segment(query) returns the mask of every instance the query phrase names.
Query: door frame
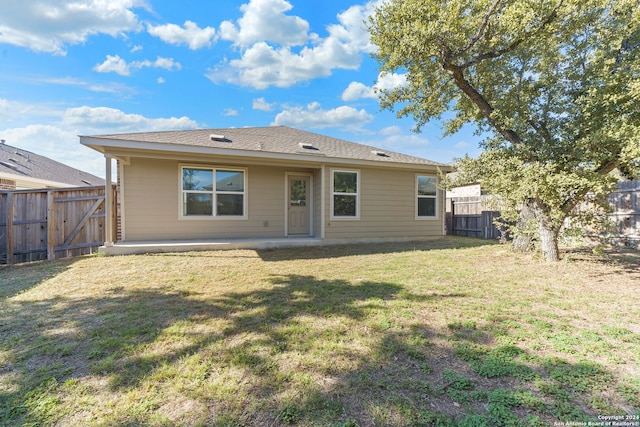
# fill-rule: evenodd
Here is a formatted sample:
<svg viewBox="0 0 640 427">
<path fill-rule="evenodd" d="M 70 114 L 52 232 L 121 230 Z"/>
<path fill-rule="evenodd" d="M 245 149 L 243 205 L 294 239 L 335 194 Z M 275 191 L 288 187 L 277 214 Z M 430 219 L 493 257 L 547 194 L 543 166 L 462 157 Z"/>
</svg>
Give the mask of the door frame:
<svg viewBox="0 0 640 427">
<path fill-rule="evenodd" d="M 309 234 L 295 234 L 295 236 L 314 236 L 313 211 L 314 211 L 313 184 L 313 174 L 306 172 L 285 172 L 284 199 L 284 236 L 287 237 L 289 236 L 288 224 L 289 216 L 290 190 L 290 178 L 293 176 L 301 176 L 309 178 L 309 187 L 307 190 L 307 199 L 309 210 Z"/>
</svg>

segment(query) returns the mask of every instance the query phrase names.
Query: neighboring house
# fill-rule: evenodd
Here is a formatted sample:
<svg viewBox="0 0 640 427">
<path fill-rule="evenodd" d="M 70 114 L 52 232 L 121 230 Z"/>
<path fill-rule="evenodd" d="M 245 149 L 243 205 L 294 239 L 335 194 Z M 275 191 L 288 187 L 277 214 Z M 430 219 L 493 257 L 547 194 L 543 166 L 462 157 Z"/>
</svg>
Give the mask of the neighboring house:
<svg viewBox="0 0 640 427">
<path fill-rule="evenodd" d="M 446 198 L 448 199 L 458 197 L 475 197 L 488 194 L 482 190 L 480 184 L 476 182 L 472 183 L 468 183 L 467 185 L 461 185 L 456 187 L 446 188 Z M 458 173 L 456 172 L 451 172 L 446 175 L 449 179 L 453 180 L 457 177 Z"/>
<path fill-rule="evenodd" d="M 471 184 L 469 185 L 462 186 L 451 188 L 452 189 L 447 189 L 446 194 L 446 198 L 465 197 L 478 197 L 483 195 L 480 184 Z"/>
<path fill-rule="evenodd" d="M 0 140 L 0 190 L 14 190 L 73 187 L 100 186 L 105 185 L 105 180 L 85 172 L 63 164 L 46 157 L 21 149 L 7 145 L 4 140 Z"/>
<path fill-rule="evenodd" d="M 282 126 L 272 127 L 215 129 L 81 136 L 80 143 L 105 154 L 108 181 L 111 175 L 111 159 L 117 159 L 120 203 L 120 242 L 140 241 L 218 239 L 280 239 L 304 235 L 320 242 L 339 241 L 353 242 L 418 239 L 444 235 L 444 191 L 438 188 L 438 168 L 448 172 L 449 166 L 423 159 Z"/>
</svg>

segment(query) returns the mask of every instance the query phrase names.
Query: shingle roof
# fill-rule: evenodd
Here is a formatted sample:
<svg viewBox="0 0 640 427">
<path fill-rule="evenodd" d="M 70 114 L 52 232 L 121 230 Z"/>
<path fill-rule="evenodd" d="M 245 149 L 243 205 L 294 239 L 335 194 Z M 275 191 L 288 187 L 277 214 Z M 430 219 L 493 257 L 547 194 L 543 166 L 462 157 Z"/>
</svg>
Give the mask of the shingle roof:
<svg viewBox="0 0 640 427">
<path fill-rule="evenodd" d="M 351 142 L 284 126 L 186 130 L 100 135 L 91 136 L 92 141 L 89 145 L 94 145 L 95 139 L 117 140 L 131 142 L 166 144 L 247 151 L 298 155 L 394 163 L 400 163 L 439 166 L 448 167 L 444 164 L 424 159 L 370 146 Z M 217 136 L 225 138 L 213 138 Z"/>
<path fill-rule="evenodd" d="M 0 146 L 0 172 L 14 175 L 20 179 L 28 180 L 29 178 L 48 181 L 65 184 L 72 186 L 97 186 L 104 185 L 104 179 L 66 165 L 46 157 L 18 148 L 2 143 Z"/>
</svg>

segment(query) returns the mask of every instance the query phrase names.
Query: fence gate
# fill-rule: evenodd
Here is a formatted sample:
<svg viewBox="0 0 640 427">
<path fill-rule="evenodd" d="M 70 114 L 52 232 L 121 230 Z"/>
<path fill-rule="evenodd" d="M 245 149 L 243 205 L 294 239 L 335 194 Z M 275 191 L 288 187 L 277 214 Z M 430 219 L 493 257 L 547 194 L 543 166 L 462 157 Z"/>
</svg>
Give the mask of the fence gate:
<svg viewBox="0 0 640 427">
<path fill-rule="evenodd" d="M 73 188 L 7 191 L 0 192 L 0 263 L 10 264 L 80 255 L 91 253 L 104 243 L 105 209 L 105 187 L 81 187 Z"/>
</svg>

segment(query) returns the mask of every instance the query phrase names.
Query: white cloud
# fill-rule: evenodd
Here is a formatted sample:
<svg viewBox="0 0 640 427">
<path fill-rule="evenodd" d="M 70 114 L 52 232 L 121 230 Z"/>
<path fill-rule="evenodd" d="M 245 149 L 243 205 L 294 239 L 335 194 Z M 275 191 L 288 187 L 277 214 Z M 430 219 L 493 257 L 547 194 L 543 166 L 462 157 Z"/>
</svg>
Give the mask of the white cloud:
<svg viewBox="0 0 640 427">
<path fill-rule="evenodd" d="M 406 86 L 407 82 L 407 78 L 406 74 L 387 73 L 389 74 L 380 74 L 377 82 L 375 85 L 375 89 L 382 90 L 392 90 L 398 87 Z"/>
<path fill-rule="evenodd" d="M 156 26 L 148 25 L 147 30 L 151 35 L 159 38 L 166 43 L 177 45 L 187 45 L 191 50 L 195 50 L 211 46 L 216 34 L 216 30 L 211 27 L 200 28 L 197 24 L 191 21 L 186 20 L 183 27 L 173 24 L 169 24 Z"/>
<path fill-rule="evenodd" d="M 306 43 L 308 39 L 309 23 L 305 20 L 296 16 L 284 15 L 294 7 L 287 0 L 252 0 L 247 4 L 242 5 L 240 9 L 244 15 L 238 20 L 236 25 L 230 21 L 224 21 L 220 26 L 221 39 L 232 41 L 235 45 L 245 47 L 249 46 L 253 43 L 266 40 L 275 43 L 286 46 L 301 45 Z"/>
<path fill-rule="evenodd" d="M 9 145 L 27 150 L 40 155 L 45 156 L 75 168 L 100 176 L 104 176 L 105 162 L 103 156 L 93 150 L 79 144 L 79 139 L 75 130 L 58 125 L 28 125 L 24 127 L 0 130 L 0 135 Z"/>
<path fill-rule="evenodd" d="M 358 82 L 351 82 L 347 88 L 343 92 L 341 96 L 341 100 L 348 102 L 355 101 L 360 99 L 367 98 L 377 99 L 377 96 L 374 91 L 373 87 L 366 86 L 362 83 Z"/>
<path fill-rule="evenodd" d="M 394 88 L 405 86 L 407 82 L 406 78 L 406 74 L 400 74 L 390 73 L 385 75 L 380 74 L 376 83 L 370 87 L 358 82 L 351 82 L 342 94 L 340 99 L 349 102 L 367 98 L 378 99 L 380 91 L 391 90 L 396 89 Z"/>
<path fill-rule="evenodd" d="M 158 77 L 156 81 L 159 84 L 163 84 L 165 83 L 165 79 L 161 77 Z"/>
<path fill-rule="evenodd" d="M 367 113 L 364 109 L 358 110 L 348 106 L 343 106 L 329 110 L 323 110 L 319 103 L 315 102 L 303 107 L 298 106 L 288 108 L 277 114 L 272 125 L 282 125 L 310 129 L 320 129 L 334 127 L 343 127 L 353 129 L 357 129 L 373 120 L 373 116 Z"/>
<path fill-rule="evenodd" d="M 0 99 L 0 123 L 6 125 L 4 109 L 7 105 L 10 111 L 17 107 L 30 110 L 33 121 L 49 122 L 45 124 L 27 124 L 6 128 L 0 127 L 0 138 L 5 139 L 7 144 L 25 149 L 99 176 L 104 176 L 105 161 L 101 154 L 80 144 L 78 135 L 105 134 L 139 131 L 156 131 L 180 129 L 193 129 L 198 127 L 198 123 L 188 117 L 150 118 L 135 114 L 130 114 L 114 108 L 85 106 L 56 111 L 57 115 L 47 108 L 36 105 L 31 106 L 11 101 Z"/>
<path fill-rule="evenodd" d="M 347 50 L 344 45 L 337 43 L 332 39 L 326 39 L 321 45 L 313 48 L 304 48 L 298 53 L 294 53 L 288 47 L 277 49 L 264 42 L 257 43 L 245 51 L 241 59 L 231 60 L 226 70 L 209 70 L 207 77 L 217 84 L 221 80 L 234 84 L 253 87 L 257 89 L 265 89 L 271 86 L 286 88 L 298 83 L 315 78 L 330 76 L 334 68 L 357 70 L 362 60 L 356 52 Z"/>
<path fill-rule="evenodd" d="M 135 53 L 135 52 L 143 50 L 143 46 L 139 45 L 134 45 L 130 50 L 131 53 Z"/>
<path fill-rule="evenodd" d="M 399 126 L 395 125 L 393 126 L 389 126 L 384 128 L 379 131 L 379 134 L 384 135 L 389 135 L 394 136 L 392 135 L 402 134 L 402 130 Z"/>
<path fill-rule="evenodd" d="M 239 112 L 236 110 L 232 108 L 226 108 L 224 111 L 224 116 L 232 117 L 233 116 L 239 116 Z"/>
<path fill-rule="evenodd" d="M 22 126 L 29 123 L 24 121 L 27 118 L 34 118 L 40 122 L 44 122 L 54 120 L 58 120 L 61 116 L 61 110 L 54 105 L 46 104 L 31 104 L 23 102 L 4 99 L 0 98 L 0 128 L 11 126 Z"/>
<path fill-rule="evenodd" d="M 338 23 L 327 26 L 328 37 L 322 38 L 315 33 L 308 34 L 308 22 L 283 13 L 291 9 L 291 5 L 283 0 L 253 0 L 242 8 L 244 15 L 238 22 L 238 27 L 228 21 L 221 25 L 220 33 L 222 38 L 230 40 L 242 48 L 240 58 L 227 61 L 209 70 L 206 76 L 215 83 L 228 83 L 263 89 L 273 86 L 285 88 L 310 79 L 330 76 L 333 70 L 338 69 L 357 70 L 362 62 L 362 54 L 374 51 L 364 23 L 373 10 L 375 3 L 371 2 L 364 6 L 352 6 L 337 16 Z"/>
<path fill-rule="evenodd" d="M 273 110 L 275 105 L 274 103 L 269 103 L 264 99 L 266 98 L 262 97 L 253 100 L 252 107 L 253 109 L 268 112 Z"/>
<path fill-rule="evenodd" d="M 0 24 L 0 42 L 27 48 L 36 51 L 62 55 L 66 55 L 66 46 L 84 43 L 90 35 L 107 34 L 114 37 L 127 32 L 140 30 L 141 26 L 137 16 L 132 10 L 136 8 L 148 8 L 146 0 L 89 0 L 80 2 L 76 0 L 48 0 L 30 1 L 0 0 L 0 9 L 2 13 Z"/>
<path fill-rule="evenodd" d="M 151 119 L 138 114 L 129 114 L 117 109 L 105 107 L 93 107 L 83 106 L 67 109 L 64 113 L 61 125 L 64 127 L 72 127 L 77 129 L 81 129 L 81 133 L 107 133 L 155 131 L 181 129 L 191 129 L 196 127 L 198 123 L 184 116 L 177 119 L 176 117 Z"/>
<path fill-rule="evenodd" d="M 328 27 L 330 37 L 341 40 L 352 48 L 362 52 L 371 53 L 375 51 L 375 47 L 370 41 L 370 36 L 365 23 L 382 1 L 370 1 L 363 6 L 359 5 L 352 6 L 337 16 L 340 24 L 333 24 Z"/>
<path fill-rule="evenodd" d="M 108 54 L 105 61 L 101 64 L 96 64 L 92 69 L 97 72 L 104 73 L 114 72 L 121 75 L 126 76 L 130 75 L 129 65 L 118 55 L 113 56 Z"/>
<path fill-rule="evenodd" d="M 123 76 L 129 76 L 132 70 L 147 68 L 162 68 L 170 71 L 174 69 L 179 70 L 182 68 L 181 64 L 173 60 L 173 58 L 167 58 L 159 57 L 153 62 L 149 60 L 135 61 L 128 63 L 118 55 L 107 55 L 105 61 L 100 64 L 96 64 L 93 68 L 94 71 L 104 73 L 114 72 Z"/>
</svg>

